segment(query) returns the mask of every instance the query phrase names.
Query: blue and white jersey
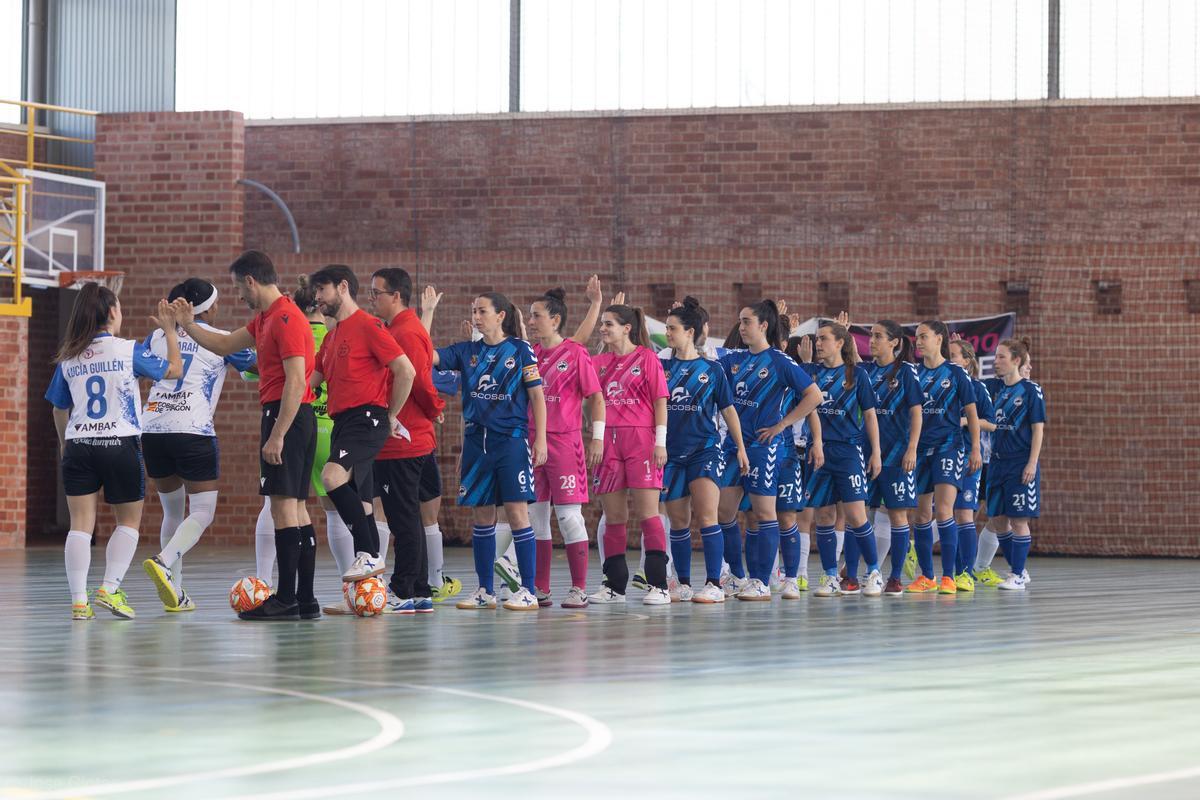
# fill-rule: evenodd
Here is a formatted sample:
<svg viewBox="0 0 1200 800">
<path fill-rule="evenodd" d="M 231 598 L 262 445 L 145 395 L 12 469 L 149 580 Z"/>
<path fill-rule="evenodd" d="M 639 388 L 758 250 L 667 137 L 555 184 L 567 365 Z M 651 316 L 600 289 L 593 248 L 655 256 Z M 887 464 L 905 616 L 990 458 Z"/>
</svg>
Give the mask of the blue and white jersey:
<svg viewBox="0 0 1200 800">
<path fill-rule="evenodd" d="M 970 378 L 962 368 L 947 360 L 935 368 L 928 368 L 923 362 L 917 365 L 917 374 L 923 397 L 923 420 L 919 447 L 925 450 L 941 450 L 951 446 L 958 447 L 961 443 L 961 419 L 965 416 L 964 407 L 974 403 L 974 388 Z"/>
<path fill-rule="evenodd" d="M 529 343 L 518 338 L 507 338 L 492 346 L 481 340 L 460 342 L 437 350 L 440 370 L 454 370 L 461 373 L 461 392 L 466 433 L 473 433 L 478 427 L 510 436 L 527 436 L 528 422 L 528 389 L 542 386 L 536 357 Z"/>
<path fill-rule="evenodd" d="M 845 377 L 845 366 L 828 367 L 820 363 L 810 363 L 802 365 L 822 392 L 822 404 L 816 409 L 821 423 L 823 443 L 836 442 L 858 445 L 865 444 L 865 411 L 875 408 L 876 400 L 869 375 L 861 366 L 855 365 L 853 369 L 855 381 L 853 386 L 847 387 Z"/>
<path fill-rule="evenodd" d="M 242 372 L 256 365 L 256 353 L 249 348 L 224 357 L 215 354 L 203 348 L 182 329 L 177 329 L 179 346 L 184 374 L 180 379 L 157 381 L 150 388 L 142 416 L 142 429 L 144 433 L 182 433 L 209 436 L 215 436 L 213 419 L 229 365 Z M 143 344 L 144 349 L 165 360 L 167 353 L 166 335 L 159 329 L 151 333 Z M 197 326 L 216 333 L 229 333 L 199 321 Z"/>
<path fill-rule="evenodd" d="M 894 377 L 889 379 L 894 363 L 882 366 L 869 362 L 862 365 L 869 377 L 875 396 L 882 466 L 900 466 L 907 448 L 911 431 L 911 408 L 922 406 L 924 400 L 918 380 L 916 366 L 907 362 L 900 362 Z"/>
<path fill-rule="evenodd" d="M 690 360 L 671 358 L 663 360 L 668 391 L 667 451 L 669 459 L 682 459 L 698 451 L 717 446 L 721 440 L 716 419 L 722 410 L 733 405 L 733 397 L 722 366 L 717 362 L 702 357 Z"/>
<path fill-rule="evenodd" d="M 734 404 L 737 409 L 744 442 L 749 446 L 757 443 L 758 430 L 778 424 L 786 414 L 785 408 L 790 395 L 800 396 L 813 382 L 805 371 L 783 352 L 774 348 L 767 348 L 756 354 L 748 350 L 731 350 L 720 358 L 733 391 Z M 775 443 L 782 442 L 792 435 L 790 431 L 779 434 Z"/>
<path fill-rule="evenodd" d="M 994 423 L 994 409 L 992 399 L 987 386 L 982 381 L 972 379 L 977 414 L 979 419 Z M 983 464 L 989 462 L 992 449 L 992 436 L 991 432 L 980 429 L 980 447 Z M 962 434 L 964 451 L 969 453 L 971 445 L 969 429 L 964 425 L 962 429 Z"/>
<path fill-rule="evenodd" d="M 160 381 L 169 367 L 168 362 L 152 353 L 136 341 L 114 337 L 106 333 L 97 336 L 81 354 L 59 363 L 44 398 L 58 409 L 71 409 L 65 439 L 95 437 L 124 437 L 140 435 L 140 394 L 137 381 L 139 377 Z"/>
<path fill-rule="evenodd" d="M 994 409 L 994 422 L 997 428 L 993 436 L 992 449 L 992 460 L 1029 459 L 1032 441 L 1032 424 L 1046 422 L 1046 412 L 1042 388 L 1026 378 L 1010 386 L 1004 386 L 995 398 Z"/>
</svg>

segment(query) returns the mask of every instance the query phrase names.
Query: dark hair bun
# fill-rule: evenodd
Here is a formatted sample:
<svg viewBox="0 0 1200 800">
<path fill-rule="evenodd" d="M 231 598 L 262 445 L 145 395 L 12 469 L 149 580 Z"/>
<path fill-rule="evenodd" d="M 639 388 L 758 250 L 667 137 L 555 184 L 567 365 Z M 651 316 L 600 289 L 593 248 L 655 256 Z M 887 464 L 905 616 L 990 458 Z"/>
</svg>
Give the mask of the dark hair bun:
<svg viewBox="0 0 1200 800">
<path fill-rule="evenodd" d="M 168 300 L 173 301 L 182 297 L 193 305 L 198 305 L 208 300 L 215 291 L 215 287 L 210 283 L 202 279 L 192 277 L 175 286 L 168 295 Z"/>
<path fill-rule="evenodd" d="M 565 290 L 561 286 L 545 291 L 544 296 L 550 298 L 560 301 L 565 301 Z"/>
<path fill-rule="evenodd" d="M 697 299 L 692 296 L 688 295 L 683 298 L 681 302 L 682 306 L 690 308 L 699 308 L 701 304 Z"/>
</svg>

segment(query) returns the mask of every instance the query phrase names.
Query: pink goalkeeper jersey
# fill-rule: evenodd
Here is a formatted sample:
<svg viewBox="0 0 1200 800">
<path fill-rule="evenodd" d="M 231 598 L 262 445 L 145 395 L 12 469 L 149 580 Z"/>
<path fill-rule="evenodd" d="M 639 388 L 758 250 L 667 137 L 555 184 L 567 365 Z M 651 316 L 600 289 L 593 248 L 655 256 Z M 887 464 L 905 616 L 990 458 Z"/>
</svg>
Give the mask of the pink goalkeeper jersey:
<svg viewBox="0 0 1200 800">
<path fill-rule="evenodd" d="M 659 398 L 667 398 L 668 394 L 663 368 L 654 352 L 644 347 L 638 347 L 632 353 L 622 356 L 608 352 L 592 357 L 605 397 L 607 427 L 633 427 L 652 428 L 654 424 L 654 401 Z"/>
<path fill-rule="evenodd" d="M 533 347 L 542 377 L 547 413 L 547 433 L 567 433 L 580 431 L 582 427 L 582 399 L 602 390 L 587 349 L 572 340 L 566 339 L 556 347 L 547 349 L 536 343 Z M 533 419 L 530 413 L 530 430 L 533 430 Z"/>
</svg>

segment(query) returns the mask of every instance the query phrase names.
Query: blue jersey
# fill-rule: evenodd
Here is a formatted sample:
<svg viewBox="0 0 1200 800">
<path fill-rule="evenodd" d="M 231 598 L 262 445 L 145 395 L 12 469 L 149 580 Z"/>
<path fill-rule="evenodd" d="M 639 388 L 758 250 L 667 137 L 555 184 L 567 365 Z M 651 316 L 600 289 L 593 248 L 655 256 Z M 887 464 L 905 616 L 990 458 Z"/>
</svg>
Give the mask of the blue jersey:
<svg viewBox="0 0 1200 800">
<path fill-rule="evenodd" d="M 956 447 L 961 443 L 961 419 L 965 416 L 964 407 L 974 403 L 974 389 L 971 380 L 962 368 L 947 360 L 935 368 L 928 368 L 923 362 L 917 365 L 918 380 L 923 394 L 923 420 L 919 446 L 924 449 L 940 450 L 952 445 Z"/>
<path fill-rule="evenodd" d="M 459 371 L 462 375 L 461 391 L 466 432 L 470 433 L 479 427 L 510 436 L 527 436 L 528 414 L 528 389 L 542 386 L 536 358 L 531 346 L 523 339 L 507 338 L 492 346 L 482 341 L 464 341 L 437 350 L 440 369 Z"/>
<path fill-rule="evenodd" d="M 981 381 L 972 379 L 977 414 L 979 419 L 994 423 L 994 411 L 992 399 L 987 386 Z M 983 462 L 987 463 L 990 457 L 992 441 L 990 432 L 980 429 L 980 448 Z M 964 449 L 969 452 L 971 445 L 970 433 L 968 427 L 964 425 L 961 429 Z"/>
<path fill-rule="evenodd" d="M 995 399 L 994 410 L 994 421 L 997 427 L 993 437 L 992 460 L 1029 459 L 1032 441 L 1032 424 L 1046 422 L 1046 410 L 1041 386 L 1026 379 L 1022 379 L 1015 384 L 1003 387 Z"/>
<path fill-rule="evenodd" d="M 911 408 L 923 406 L 923 397 L 917 377 L 916 365 L 905 362 L 900 363 L 893 378 L 887 379 L 895 364 L 880 366 L 871 361 L 862 366 L 868 374 L 875 396 L 882 466 L 889 467 L 899 466 L 907 449 L 911 430 Z"/>
<path fill-rule="evenodd" d="M 729 351 L 720 359 L 733 390 L 735 406 L 738 412 L 744 441 L 748 444 L 756 441 L 760 429 L 771 427 L 779 423 L 786 414 L 785 408 L 789 395 L 800 396 L 812 383 L 811 377 L 788 356 L 775 348 L 768 348 L 756 354 L 746 350 Z M 779 441 L 783 441 L 784 434 L 780 434 Z"/>
<path fill-rule="evenodd" d="M 869 374 L 860 366 L 854 365 L 855 382 L 851 388 L 846 386 L 844 365 L 827 367 L 818 362 L 803 365 L 804 370 L 809 373 L 822 393 L 822 404 L 816 409 L 821 423 L 823 443 L 836 442 L 859 445 L 865 442 L 865 411 L 875 408 L 876 402 Z"/>
<path fill-rule="evenodd" d="M 669 395 L 667 408 L 668 412 L 667 449 L 669 459 L 680 459 L 704 449 L 716 446 L 721 441 L 715 418 L 720 411 L 733 405 L 732 393 L 720 363 L 703 358 L 683 360 L 671 358 L 663 361 Z"/>
</svg>

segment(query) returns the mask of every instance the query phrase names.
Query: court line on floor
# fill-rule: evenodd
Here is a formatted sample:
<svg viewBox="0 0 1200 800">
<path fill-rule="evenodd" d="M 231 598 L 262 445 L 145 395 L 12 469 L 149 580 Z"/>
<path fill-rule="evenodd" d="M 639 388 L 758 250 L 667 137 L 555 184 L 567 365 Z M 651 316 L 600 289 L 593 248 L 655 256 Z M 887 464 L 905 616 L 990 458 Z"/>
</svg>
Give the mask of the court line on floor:
<svg viewBox="0 0 1200 800">
<path fill-rule="evenodd" d="M 1200 778 L 1200 766 L 1182 769 L 1092 782 L 1029 792 L 1005 797 L 1000 800 L 1062 800 L 1124 789 L 1177 781 L 1192 778 Z"/>
<path fill-rule="evenodd" d="M 380 729 L 375 736 L 358 744 L 339 749 L 296 756 L 267 763 L 116 783 L 76 786 L 66 789 L 21 795 L 30 800 L 49 800 L 145 791 L 196 782 L 202 780 L 220 780 L 275 772 L 355 758 L 387 747 L 399 740 L 404 734 L 404 723 L 393 714 L 367 705 L 337 698 L 325 697 L 296 690 L 237 683 L 186 678 L 148 675 L 143 677 L 159 681 L 187 683 L 275 694 L 337 706 L 367 716 L 378 724 Z M 88 669 L 88 674 L 103 674 L 103 668 L 84 664 Z M 121 677 L 128 678 L 128 673 L 109 673 Z"/>
</svg>

